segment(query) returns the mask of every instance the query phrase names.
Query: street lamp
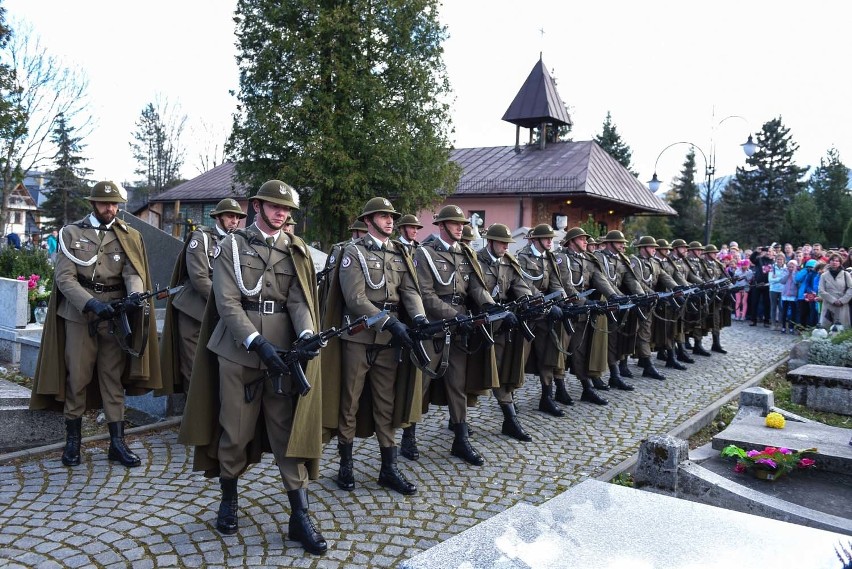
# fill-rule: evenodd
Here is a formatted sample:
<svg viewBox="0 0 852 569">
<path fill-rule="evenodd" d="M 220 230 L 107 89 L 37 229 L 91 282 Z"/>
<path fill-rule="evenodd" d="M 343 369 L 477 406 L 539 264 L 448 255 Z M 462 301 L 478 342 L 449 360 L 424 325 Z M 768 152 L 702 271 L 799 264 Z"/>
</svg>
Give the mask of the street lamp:
<svg viewBox="0 0 852 569">
<path fill-rule="evenodd" d="M 715 144 L 711 132 L 710 151 L 709 158 L 699 146 L 689 141 L 678 141 L 667 146 L 658 154 L 655 164 L 652 179 L 647 182 L 650 190 L 655 193 L 659 188 L 661 184 L 656 172 L 659 159 L 671 147 L 684 144 L 688 145 L 700 153 L 704 161 L 705 167 L 706 187 L 704 199 L 705 204 L 705 225 L 704 244 L 709 244 L 712 224 L 713 185 L 716 165 Z M 749 157 L 753 156 L 759 146 L 754 142 L 751 134 L 749 134 L 746 142 L 740 145 L 743 149 L 744 153 Z M 714 130 L 728 119 L 735 118 L 747 120 L 738 115 L 731 115 L 724 118 L 715 124 Z"/>
</svg>

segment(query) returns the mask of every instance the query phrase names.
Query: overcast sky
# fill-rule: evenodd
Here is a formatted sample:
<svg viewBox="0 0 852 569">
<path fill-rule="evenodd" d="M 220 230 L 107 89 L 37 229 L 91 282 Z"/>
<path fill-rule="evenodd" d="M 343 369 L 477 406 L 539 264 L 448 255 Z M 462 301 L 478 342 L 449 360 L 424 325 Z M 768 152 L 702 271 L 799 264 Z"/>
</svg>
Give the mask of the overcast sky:
<svg viewBox="0 0 852 569">
<path fill-rule="evenodd" d="M 446 0 L 440 15 L 451 36 L 445 44 L 445 60 L 454 92 L 452 139 L 457 147 L 514 145 L 514 126 L 499 120 L 541 54 L 574 121 L 573 139 L 585 141 L 600 133 L 607 110 L 633 155 L 633 168 L 643 182 L 650 179 L 658 153 L 675 141 L 691 141 L 709 156 L 715 145 L 718 175 L 731 173 L 745 161 L 740 144 L 767 121 L 780 116 L 800 148 L 795 158 L 799 165 L 817 164 L 834 145 L 847 165 L 852 165 L 852 90 L 850 86 L 848 25 L 852 4 L 840 0 L 805 3 L 786 0 L 695 2 L 647 0 L 583 2 L 532 0 Z M 51 52 L 86 69 L 98 127 L 87 142 L 95 177 L 132 181 L 134 165 L 128 146 L 143 106 L 161 96 L 188 115 L 191 138 L 198 141 L 201 120 L 223 131 L 229 128 L 235 101 L 227 92 L 237 87 L 233 25 L 234 0 L 149 0 L 145 2 L 34 0 L 4 0 L 8 22 L 28 21 Z M 688 148 L 681 145 L 666 151 L 659 159 L 658 176 L 667 182 L 677 175 Z M 182 175 L 192 178 L 199 173 L 198 150 L 188 138 L 189 151 Z"/>
</svg>

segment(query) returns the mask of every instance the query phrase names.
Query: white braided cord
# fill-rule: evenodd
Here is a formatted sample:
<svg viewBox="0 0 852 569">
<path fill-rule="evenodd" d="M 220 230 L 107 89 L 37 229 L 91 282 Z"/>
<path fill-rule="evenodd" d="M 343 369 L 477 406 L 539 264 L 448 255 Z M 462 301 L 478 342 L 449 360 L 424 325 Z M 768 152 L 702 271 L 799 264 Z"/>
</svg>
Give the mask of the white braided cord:
<svg viewBox="0 0 852 569">
<path fill-rule="evenodd" d="M 420 249 L 422 250 L 426 258 L 428 264 L 432 272 L 434 277 L 437 282 L 444 286 L 448 286 L 452 285 L 455 290 L 454 281 L 456 272 L 454 271 L 450 277 L 446 282 L 442 280 L 435 265 L 433 260 L 428 252 L 428 248 L 424 247 Z"/>
<path fill-rule="evenodd" d="M 65 255 L 73 262 L 78 265 L 88 267 L 93 265 L 97 262 L 98 256 L 96 253 L 89 261 L 83 261 L 71 254 L 67 248 L 64 242 L 63 236 L 63 232 L 65 228 L 64 227 L 59 230 L 58 240 L 60 248 Z"/>
<path fill-rule="evenodd" d="M 373 290 L 378 290 L 384 287 L 386 282 L 385 275 L 383 274 L 380 283 L 374 283 L 369 275 L 369 271 L 367 266 L 365 257 L 364 257 L 359 248 L 355 246 L 356 251 L 358 255 L 359 262 L 365 277 L 366 284 Z"/>
<path fill-rule="evenodd" d="M 259 294 L 262 287 L 263 277 L 262 273 L 255 288 L 248 290 L 244 282 L 241 270 L 239 254 L 235 236 L 232 236 L 232 253 L 234 270 L 237 284 L 241 292 L 246 296 L 251 297 Z"/>
</svg>

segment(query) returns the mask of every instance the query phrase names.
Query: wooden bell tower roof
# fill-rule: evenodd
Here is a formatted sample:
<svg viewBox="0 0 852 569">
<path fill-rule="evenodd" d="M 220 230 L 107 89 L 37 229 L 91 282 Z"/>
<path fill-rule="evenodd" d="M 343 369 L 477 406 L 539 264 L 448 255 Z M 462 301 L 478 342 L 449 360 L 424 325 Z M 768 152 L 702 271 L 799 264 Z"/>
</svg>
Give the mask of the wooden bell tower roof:
<svg viewBox="0 0 852 569">
<path fill-rule="evenodd" d="M 545 123 L 557 126 L 572 125 L 572 121 L 561 98 L 558 93 L 555 82 L 547 70 L 541 57 L 535 65 L 509 107 L 503 116 L 503 120 L 524 128 L 531 128 L 538 127 Z"/>
</svg>

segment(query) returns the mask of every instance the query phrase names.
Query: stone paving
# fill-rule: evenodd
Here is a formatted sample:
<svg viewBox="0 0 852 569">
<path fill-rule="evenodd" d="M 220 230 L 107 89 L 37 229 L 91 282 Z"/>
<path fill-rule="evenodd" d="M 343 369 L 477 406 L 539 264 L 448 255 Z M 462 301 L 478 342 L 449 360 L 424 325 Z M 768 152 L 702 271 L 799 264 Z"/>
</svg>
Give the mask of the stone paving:
<svg viewBox="0 0 852 569">
<path fill-rule="evenodd" d="M 586 478 L 600 476 L 635 454 L 641 438 L 674 430 L 708 406 L 785 357 L 795 338 L 736 321 L 721 337 L 730 354 L 701 358 L 685 372 L 666 370 L 668 381 L 635 378 L 636 392 L 607 392 L 610 403 L 606 408 L 578 402 L 560 419 L 536 412 L 540 391 L 536 382 L 529 382 L 518 398 L 520 417 L 535 441 L 524 445 L 499 434 L 502 416 L 492 398 L 483 399 L 470 414 L 474 444 L 487 460 L 484 467 L 470 467 L 449 454 L 451 440 L 446 409 L 433 409 L 418 428 L 421 456 L 417 463 L 400 458 L 400 466 L 420 491 L 406 498 L 376 484 L 380 458 L 375 438 L 355 442 L 356 490 L 344 493 L 332 482 L 337 469 L 336 444 L 329 444 L 325 451 L 320 480 L 310 485 L 311 511 L 330 548 L 325 556 L 307 555 L 295 542 L 286 539 L 289 504 L 270 456 L 249 470 L 240 481 L 240 532 L 225 538 L 214 529 L 219 497 L 218 483 L 191 471 L 191 450 L 177 443 L 176 428 L 127 437 L 131 448 L 141 457 L 144 466 L 131 470 L 107 461 L 105 442 L 84 444 L 83 465 L 72 469 L 61 466 L 59 451 L 0 464 L 0 567 L 214 567 L 269 566 L 292 567 L 390 567 L 522 501 L 538 505 Z M 579 401 L 579 383 L 568 382 L 573 397 Z"/>
</svg>

